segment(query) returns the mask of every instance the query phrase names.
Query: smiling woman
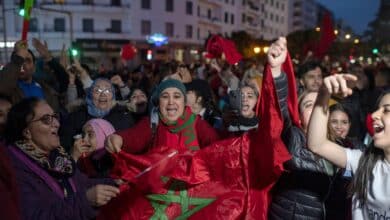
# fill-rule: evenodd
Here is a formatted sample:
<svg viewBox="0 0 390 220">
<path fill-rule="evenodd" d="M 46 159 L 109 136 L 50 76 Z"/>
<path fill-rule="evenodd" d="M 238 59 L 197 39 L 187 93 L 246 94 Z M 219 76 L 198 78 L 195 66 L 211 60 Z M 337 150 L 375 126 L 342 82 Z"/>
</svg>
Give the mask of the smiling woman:
<svg viewBox="0 0 390 220">
<path fill-rule="evenodd" d="M 216 131 L 205 121 L 195 114 L 191 112 L 191 107 L 185 106 L 186 94 L 186 90 L 184 85 L 180 81 L 173 79 L 168 79 L 161 82 L 151 97 L 153 103 L 158 112 L 156 114 L 158 119 L 154 121 L 153 117 L 142 120 L 135 126 L 129 129 L 117 133 L 108 137 L 108 143 L 107 150 L 111 152 L 117 152 L 122 149 L 127 152 L 132 153 L 143 153 L 155 146 L 168 146 L 180 151 L 193 151 L 213 143 L 218 137 Z M 123 148 L 122 145 L 117 143 L 123 143 Z"/>
<path fill-rule="evenodd" d="M 86 105 L 81 106 L 79 109 L 69 114 L 68 118 L 64 121 L 64 125 L 60 128 L 61 143 L 68 152 L 73 145 L 73 137 L 78 134 L 82 134 L 82 128 L 87 121 L 94 118 L 100 118 L 106 120 L 111 123 L 115 130 L 122 130 L 133 126 L 134 122 L 132 115 L 125 106 L 117 105 L 113 85 L 109 80 L 102 78 L 98 78 L 93 83 L 87 92 L 86 100 Z"/>
<path fill-rule="evenodd" d="M 11 108 L 6 126 L 5 139 L 8 145 L 7 149 L 9 153 L 16 176 L 16 180 L 20 198 L 21 213 L 22 219 L 91 219 L 95 217 L 97 213 L 93 206 L 97 207 L 105 204 L 112 198 L 116 196 L 119 191 L 116 187 L 105 185 L 96 185 L 88 181 L 77 169 L 73 160 L 64 150 L 60 145 L 58 131 L 60 124 L 58 116 L 46 102 L 35 98 L 31 98 L 23 100 Z"/>
</svg>

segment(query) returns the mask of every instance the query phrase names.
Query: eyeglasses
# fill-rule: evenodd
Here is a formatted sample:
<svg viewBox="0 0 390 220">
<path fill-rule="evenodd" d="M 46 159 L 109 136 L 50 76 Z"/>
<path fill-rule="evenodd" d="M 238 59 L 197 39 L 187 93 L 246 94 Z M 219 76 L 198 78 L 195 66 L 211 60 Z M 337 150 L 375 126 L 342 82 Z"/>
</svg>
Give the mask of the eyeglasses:
<svg viewBox="0 0 390 220">
<path fill-rule="evenodd" d="M 111 88 L 94 88 L 93 91 L 95 94 L 99 94 L 104 93 L 106 95 L 108 95 L 112 93 L 112 92 Z"/>
<path fill-rule="evenodd" d="M 54 113 L 52 114 L 46 114 L 39 118 L 31 121 L 28 123 L 31 123 L 35 122 L 40 121 L 44 124 L 46 125 L 50 125 L 52 124 L 54 119 L 58 121 L 60 120 L 60 115 L 58 113 Z"/>
</svg>

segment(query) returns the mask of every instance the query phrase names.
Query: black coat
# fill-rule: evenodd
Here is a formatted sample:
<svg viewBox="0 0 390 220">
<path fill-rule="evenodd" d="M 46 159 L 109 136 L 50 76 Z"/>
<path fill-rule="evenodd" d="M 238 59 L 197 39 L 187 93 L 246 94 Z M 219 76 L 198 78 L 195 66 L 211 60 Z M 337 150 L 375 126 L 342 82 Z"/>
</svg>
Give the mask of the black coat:
<svg viewBox="0 0 390 220">
<path fill-rule="evenodd" d="M 83 125 L 89 120 L 95 118 L 89 114 L 86 106 L 83 106 L 78 110 L 69 114 L 66 119 L 64 119 L 60 128 L 60 133 L 61 143 L 64 148 L 69 152 L 73 144 L 74 139 L 72 138 L 77 134 L 81 134 Z M 132 115 L 125 106 L 115 105 L 111 110 L 108 115 L 102 118 L 111 123 L 116 130 L 117 131 L 123 130 L 131 127 L 134 125 L 134 121 Z"/>
<path fill-rule="evenodd" d="M 327 196 L 332 179 L 333 178 L 327 174 L 333 171 L 332 167 L 324 160 L 314 154 L 306 148 L 306 139 L 302 131 L 298 127 L 291 126 L 284 130 L 283 137 L 285 144 L 293 158 L 284 165 L 286 170 L 278 181 L 273 190 L 273 198 L 269 212 L 269 219 L 324 219 L 325 215 L 324 202 Z"/>
</svg>

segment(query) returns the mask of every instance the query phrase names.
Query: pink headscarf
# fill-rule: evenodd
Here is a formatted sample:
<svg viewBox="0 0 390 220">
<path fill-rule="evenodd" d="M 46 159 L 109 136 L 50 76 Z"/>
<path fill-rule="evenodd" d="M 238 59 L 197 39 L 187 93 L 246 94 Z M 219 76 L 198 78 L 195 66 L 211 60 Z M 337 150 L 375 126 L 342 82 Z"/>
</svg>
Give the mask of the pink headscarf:
<svg viewBox="0 0 390 220">
<path fill-rule="evenodd" d="M 110 122 L 106 121 L 107 120 L 96 118 L 98 119 L 92 119 L 86 122 L 84 126 L 89 125 L 87 124 L 91 125 L 91 126 L 95 133 L 96 141 L 96 150 L 94 151 L 97 151 L 101 149 L 104 149 L 104 146 L 105 138 L 110 135 L 114 133 L 115 131 L 114 127 L 112 126 Z"/>
</svg>

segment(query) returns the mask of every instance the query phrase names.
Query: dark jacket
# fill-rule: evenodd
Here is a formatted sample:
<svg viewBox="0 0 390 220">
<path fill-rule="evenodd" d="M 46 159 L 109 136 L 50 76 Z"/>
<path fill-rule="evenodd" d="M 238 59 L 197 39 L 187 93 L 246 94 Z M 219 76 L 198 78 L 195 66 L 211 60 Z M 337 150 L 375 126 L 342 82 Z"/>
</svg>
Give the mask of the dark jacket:
<svg viewBox="0 0 390 220">
<path fill-rule="evenodd" d="M 17 184 L 20 194 L 19 198 L 21 207 L 21 213 L 22 219 L 27 219 L 31 220 L 35 219 L 39 220 L 44 219 L 73 219 L 78 220 L 85 219 L 85 220 L 94 218 L 97 214 L 97 210 L 90 206 L 86 196 L 86 190 L 94 184 L 77 170 L 74 176 L 68 179 L 74 187 L 75 192 L 71 195 L 64 197 L 63 190 L 61 195 L 61 191 L 55 189 L 58 184 L 53 177 L 49 176 L 47 172 L 39 166 L 25 154 L 14 146 L 10 146 L 9 149 L 10 153 L 9 154 L 15 171 Z"/>
<path fill-rule="evenodd" d="M 0 141 L 0 205 L 0 219 L 9 219 L 16 220 L 20 219 L 19 195 L 18 189 L 16 183 L 15 173 L 12 167 L 11 161 L 9 159 L 8 153 L 5 147 Z"/>
<path fill-rule="evenodd" d="M 273 189 L 273 198 L 269 214 L 269 219 L 324 219 L 325 215 L 324 202 L 327 196 L 332 179 L 333 178 L 327 174 L 332 172 L 332 166 L 328 166 L 326 161 L 321 159 L 306 148 L 306 139 L 302 131 L 298 128 L 292 126 L 284 132 L 285 144 L 293 158 L 285 164 L 285 171 Z"/>
<path fill-rule="evenodd" d="M 325 213 L 324 202 L 327 196 L 332 178 L 328 174 L 333 173 L 333 167 L 329 163 L 315 155 L 306 147 L 306 137 L 301 129 L 292 124 L 287 108 L 287 93 L 296 91 L 288 91 L 287 81 L 286 77 L 274 78 L 279 101 L 280 107 L 284 121 L 284 127 L 282 135 L 282 139 L 292 157 L 293 158 L 284 164 L 285 171 L 282 175 L 273 189 L 273 197 L 268 215 L 269 219 L 314 219 L 324 219 Z"/>
<path fill-rule="evenodd" d="M 17 82 L 18 80 L 20 70 L 23 63 L 23 58 L 17 55 L 13 55 L 10 62 L 0 71 L 0 94 L 10 97 L 13 104 L 17 103 L 24 98 L 23 91 L 19 87 Z M 55 59 L 53 59 L 47 63 L 54 70 L 56 78 L 59 82 L 59 90 L 55 90 L 53 87 L 41 80 L 35 80 L 41 87 L 44 93 L 45 99 L 52 108 L 56 111 L 60 111 L 60 94 L 65 91 L 69 80 L 68 76 L 65 71 Z"/>
<path fill-rule="evenodd" d="M 89 120 L 95 118 L 89 114 L 86 106 L 84 105 L 78 110 L 69 114 L 62 124 L 60 128 L 60 132 L 61 142 L 62 146 L 68 151 L 70 150 L 73 144 L 73 137 L 77 134 L 81 134 L 83 125 Z M 114 128 L 118 131 L 128 128 L 132 127 L 134 125 L 134 121 L 132 115 L 125 106 L 115 105 L 111 110 L 108 115 L 103 118 L 112 124 Z"/>
</svg>

